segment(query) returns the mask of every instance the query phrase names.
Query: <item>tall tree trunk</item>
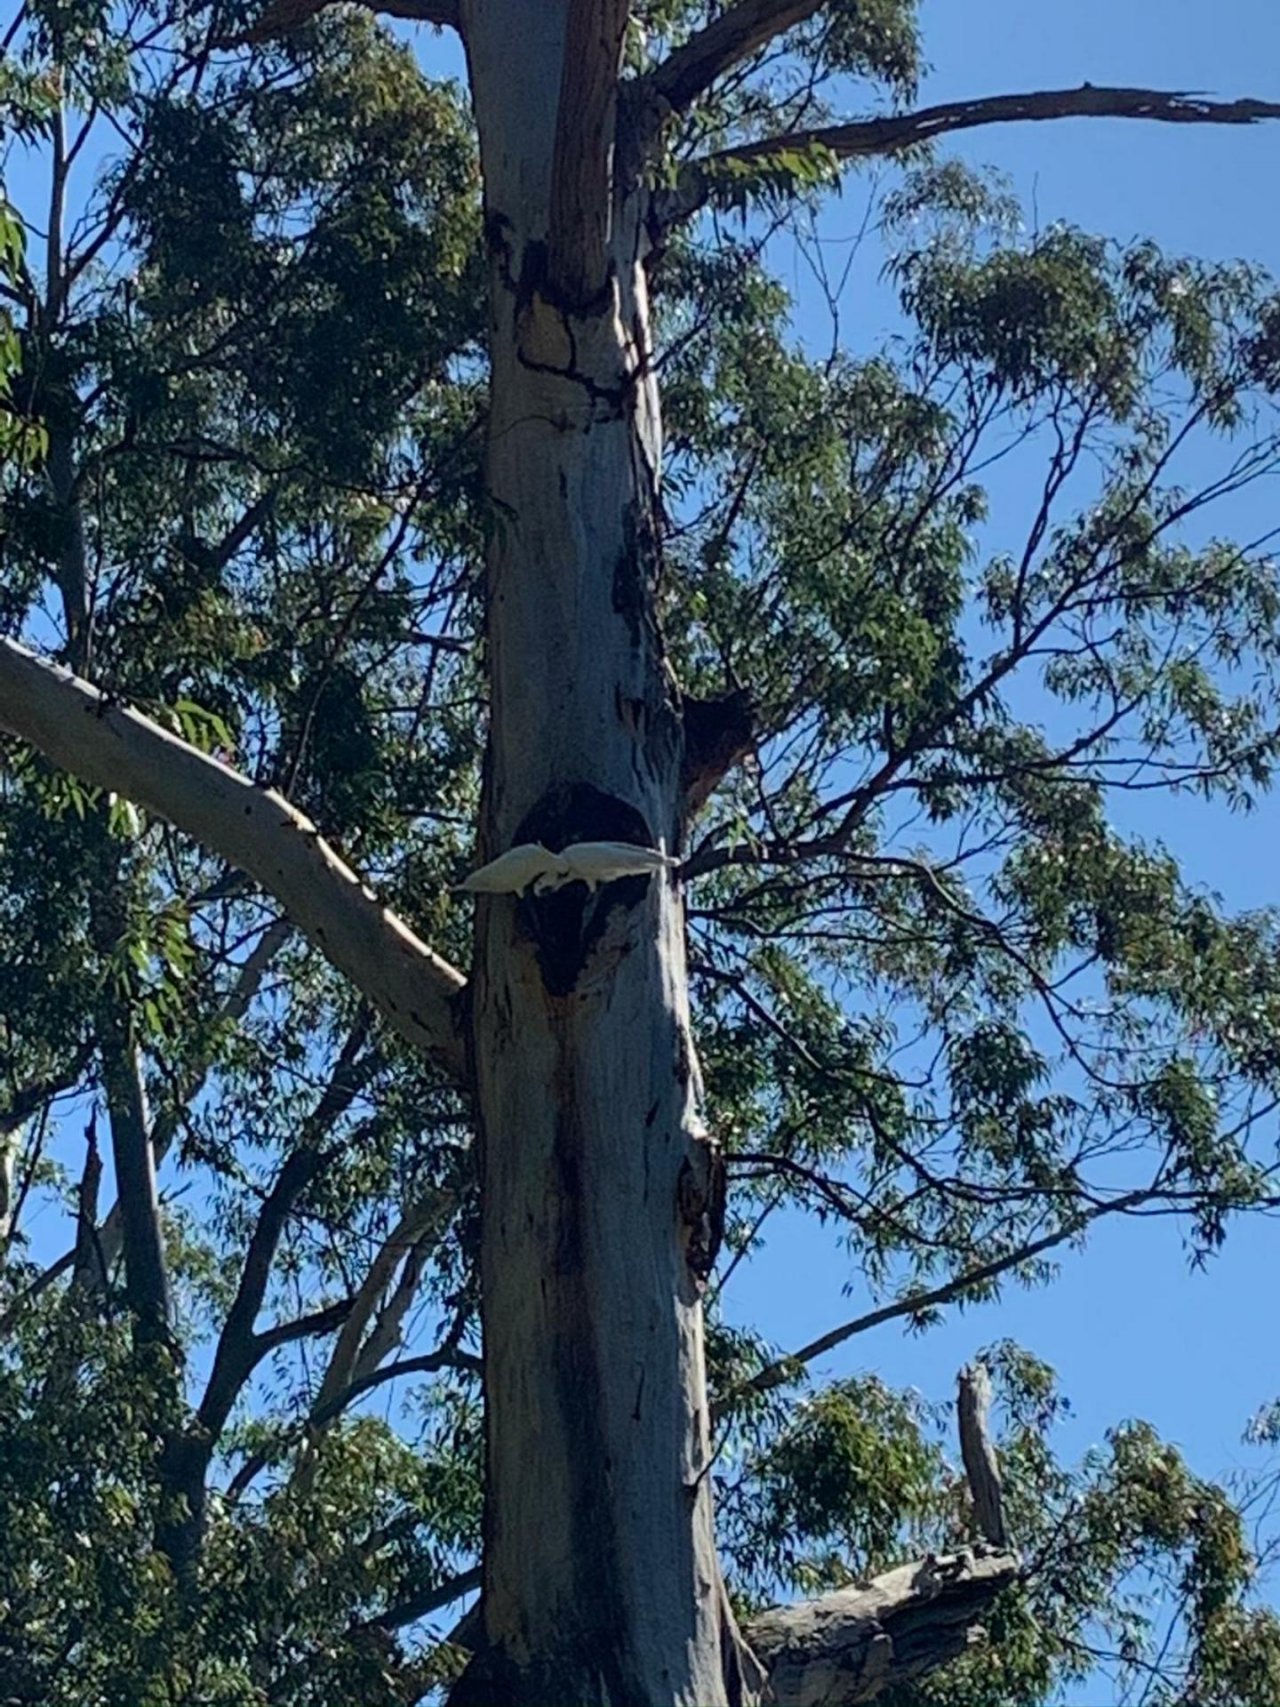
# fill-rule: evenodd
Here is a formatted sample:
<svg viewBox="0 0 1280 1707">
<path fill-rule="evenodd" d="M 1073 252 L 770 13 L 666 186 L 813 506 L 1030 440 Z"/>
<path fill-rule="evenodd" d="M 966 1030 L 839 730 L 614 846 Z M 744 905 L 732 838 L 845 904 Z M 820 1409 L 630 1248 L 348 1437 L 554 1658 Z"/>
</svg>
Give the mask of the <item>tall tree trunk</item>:
<svg viewBox="0 0 1280 1707">
<path fill-rule="evenodd" d="M 689 1036 L 682 899 L 675 881 L 664 875 L 613 882 L 591 896 L 580 882 L 548 896 L 479 898 L 471 1023 L 483 1169 L 483 1276 L 488 1473 L 482 1644 L 452 1699 L 458 1704 L 718 1704 L 740 1695 L 739 1654 L 716 1566 L 709 1487 L 698 1221 L 711 1184 L 712 1156 L 697 1123 L 697 1070 Z M 492 396 L 489 453 L 488 654 L 492 708 L 482 820 L 482 859 L 524 842 L 622 841 L 671 849 L 679 833 L 682 738 L 678 696 L 664 660 L 657 616 L 659 412 L 649 363 L 639 160 L 613 159 L 621 10 L 607 0 L 473 0 L 464 13 L 482 155 L 491 275 Z"/>
</svg>

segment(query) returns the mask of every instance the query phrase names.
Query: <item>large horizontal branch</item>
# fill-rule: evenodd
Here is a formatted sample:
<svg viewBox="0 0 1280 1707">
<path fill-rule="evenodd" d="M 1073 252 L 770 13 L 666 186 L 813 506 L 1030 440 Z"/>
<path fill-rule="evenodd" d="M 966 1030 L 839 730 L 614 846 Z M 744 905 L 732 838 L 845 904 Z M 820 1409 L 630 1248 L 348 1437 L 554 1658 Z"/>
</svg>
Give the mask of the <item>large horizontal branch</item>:
<svg viewBox="0 0 1280 1707">
<path fill-rule="evenodd" d="M 1086 83 L 1079 88 L 1028 92 L 946 103 L 908 113 L 792 132 L 747 143 L 718 152 L 683 169 L 678 187 L 659 202 L 656 212 L 664 225 L 688 217 L 704 204 L 727 167 L 815 148 L 824 149 L 841 160 L 895 155 L 955 131 L 1010 122 L 1053 120 L 1075 117 L 1121 118 L 1185 124 L 1246 125 L 1280 117 L 1280 103 L 1247 97 L 1223 103 L 1194 92 L 1094 86 Z"/>
<path fill-rule="evenodd" d="M 30 743 L 50 761 L 94 787 L 116 792 L 168 821 L 246 873 L 279 901 L 289 918 L 366 997 L 411 1045 L 435 1059 L 460 1083 L 465 1071 L 454 1001 L 465 984 L 461 974 L 428 947 L 363 884 L 307 818 L 275 791 L 262 787 L 126 706 L 113 703 L 94 686 L 43 660 L 14 640 L 0 637 L 0 727 Z"/>
<path fill-rule="evenodd" d="M 264 43 L 288 34 L 301 28 L 334 0 L 271 0 L 256 23 L 236 36 L 219 40 L 216 45 L 225 50 Z M 460 29 L 460 9 L 458 0 L 355 0 L 362 8 L 382 15 L 456 29 Z"/>
<path fill-rule="evenodd" d="M 996 1595 L 1016 1581 L 1021 1563 L 1014 1553 L 975 1556 L 966 1552 L 951 1556 L 937 1556 L 887 1572 L 865 1584 L 827 1594 L 815 1600 L 769 1610 L 746 1624 L 744 1636 L 768 1675 L 769 1699 L 777 1707 L 853 1707 L 915 1680 L 958 1656 L 985 1636 L 977 1621 Z"/>
<path fill-rule="evenodd" d="M 717 79 L 748 58 L 785 31 L 807 20 L 821 9 L 826 0 L 740 0 L 688 40 L 646 76 L 645 83 L 675 110 L 685 109 Z"/>
</svg>

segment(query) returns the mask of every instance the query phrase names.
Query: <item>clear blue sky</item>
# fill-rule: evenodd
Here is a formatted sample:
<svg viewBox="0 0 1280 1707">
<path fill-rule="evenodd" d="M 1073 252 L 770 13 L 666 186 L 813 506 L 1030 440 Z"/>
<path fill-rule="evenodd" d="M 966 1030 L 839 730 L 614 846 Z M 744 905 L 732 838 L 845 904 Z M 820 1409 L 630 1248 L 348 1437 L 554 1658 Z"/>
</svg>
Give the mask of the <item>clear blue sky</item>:
<svg viewBox="0 0 1280 1707">
<path fill-rule="evenodd" d="M 866 1370 L 937 1397 L 951 1394 L 956 1368 L 982 1344 L 1010 1335 L 1055 1365 L 1075 1412 L 1058 1437 L 1061 1451 L 1075 1457 L 1123 1417 L 1146 1417 L 1206 1475 L 1262 1462 L 1239 1438 L 1251 1413 L 1280 1392 L 1280 1342 L 1273 1303 L 1280 1291 L 1280 1223 L 1236 1223 L 1223 1254 L 1203 1273 L 1189 1274 L 1176 1229 L 1165 1222 L 1122 1225 L 1094 1234 L 1085 1253 L 1067 1255 L 1058 1284 L 1036 1292 L 1010 1291 L 999 1304 L 950 1316 L 945 1325 L 917 1339 L 891 1324 L 849 1343 L 817 1366 L 827 1376 Z M 1064 220 L 1123 240 L 1150 235 L 1167 251 L 1257 261 L 1280 277 L 1280 125 L 1221 129 L 1082 119 L 975 131 L 946 142 L 945 152 L 1004 171 L 1035 224 Z M 922 102 L 1082 83 L 1132 85 L 1280 99 L 1280 6 L 1269 0 L 1081 0 L 1050 6 L 1029 0 L 924 0 L 924 36 L 930 72 Z M 1183 858 L 1188 874 L 1241 909 L 1280 903 L 1280 802 L 1270 798 L 1249 818 L 1181 798 L 1148 797 L 1122 821 L 1143 836 L 1162 839 Z M 799 1216 L 773 1226 L 769 1255 L 735 1280 L 729 1313 L 792 1348 L 869 1306 L 841 1257 Z M 853 270 L 840 307 L 844 336 L 854 350 L 868 350 L 895 327 L 892 299 L 876 278 L 884 253 L 870 238 Z M 1280 524 L 1280 482 L 1272 481 L 1220 515 L 1218 523 L 1246 536 Z M 797 294 L 799 329 L 826 343 L 829 327 L 798 259 L 786 280 Z M 854 178 L 825 221 L 827 237 L 858 232 L 867 197 Z M 1016 505 L 1017 492 L 993 488 L 992 533 L 999 538 L 1001 503 Z M 1106 1707 L 1098 1685 L 1071 1699 Z"/>
</svg>

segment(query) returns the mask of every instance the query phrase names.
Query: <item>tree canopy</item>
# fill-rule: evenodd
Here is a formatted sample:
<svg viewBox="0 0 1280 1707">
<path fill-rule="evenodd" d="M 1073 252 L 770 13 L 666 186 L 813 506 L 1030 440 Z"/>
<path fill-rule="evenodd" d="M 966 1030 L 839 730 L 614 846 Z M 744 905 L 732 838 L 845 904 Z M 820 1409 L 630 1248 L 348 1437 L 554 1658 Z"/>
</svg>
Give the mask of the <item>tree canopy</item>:
<svg viewBox="0 0 1280 1707">
<path fill-rule="evenodd" d="M 401 1004 L 391 959 L 375 992 L 348 975 L 366 938 L 326 941 L 325 886 L 363 881 L 437 957 L 441 992 L 468 958 L 486 717 L 484 548 L 510 524 L 482 477 L 489 389 L 485 222 L 467 92 L 364 9 L 32 0 L 14 12 L 0 68 L 6 205 L 0 210 L 0 631 L 99 687 L 100 774 L 59 764 L 1 700 L 0 871 L 0 1135 L 10 1162 L 0 1218 L 0 1672 L 14 1702 L 386 1707 L 426 1699 L 458 1672 L 468 1643 L 458 1604 L 476 1587 L 484 1484 L 473 1122 L 449 1036 Z M 945 1393 L 900 1393 L 872 1375 L 821 1383 L 807 1366 L 882 1320 L 912 1324 L 1042 1283 L 1099 1221 L 1170 1214 L 1207 1260 L 1241 1216 L 1275 1209 L 1280 976 L 1276 918 L 1232 913 L 1114 815 L 1126 791 L 1188 791 L 1242 813 L 1271 786 L 1280 749 L 1280 575 L 1270 541 L 1233 538 L 1232 497 L 1280 468 L 1280 292 L 1264 275 L 1052 224 L 1027 237 L 1001 185 L 959 166 L 934 139 L 964 124 L 1073 111 L 1192 118 L 1177 96 L 1081 90 L 914 113 L 923 49 L 912 0 L 786 8 L 653 0 L 629 7 L 628 76 L 666 108 L 650 285 L 664 421 L 660 617 L 690 736 L 685 881 L 694 1037 L 729 1184 L 723 1248 L 706 1275 L 718 1525 L 730 1591 L 747 1624 L 777 1599 L 849 1585 L 974 1536 Z M 1032 1348 L 992 1343 L 1006 1503 L 1023 1568 L 985 1614 L 987 1641 L 910 1688 L 935 1707 L 1031 1707 L 1105 1662 L 1152 1707 L 1271 1707 L 1280 1696 L 1280 1620 L 1257 1594 L 1251 1498 L 1207 1481 L 1146 1423 L 1125 1420 L 1085 1463 L 1062 1462 L 1054 1433 L 1067 1399 Z M 795 335 L 778 242 L 865 153 L 897 162 L 878 206 L 907 335 L 817 356 Z M 804 1208 L 843 1245 L 856 1308 L 831 1299 L 832 1331 L 803 1348 L 729 1326 L 722 1304 L 783 1206 Z M 190 792 L 230 819 L 201 754 L 308 847 L 278 879 L 167 821 L 145 782 L 161 735 L 192 761 Z M 1010 455 L 1031 473 L 1020 517 L 988 507 L 988 469 Z M 103 1138 L 108 1128 L 156 1158 L 158 1206 Z M 152 1251 L 153 1288 L 119 1260 L 128 1239 Z M 407 4 L 387 11 L 447 25 L 452 8 Z M 841 118 L 880 101 L 906 117 Z"/>
</svg>

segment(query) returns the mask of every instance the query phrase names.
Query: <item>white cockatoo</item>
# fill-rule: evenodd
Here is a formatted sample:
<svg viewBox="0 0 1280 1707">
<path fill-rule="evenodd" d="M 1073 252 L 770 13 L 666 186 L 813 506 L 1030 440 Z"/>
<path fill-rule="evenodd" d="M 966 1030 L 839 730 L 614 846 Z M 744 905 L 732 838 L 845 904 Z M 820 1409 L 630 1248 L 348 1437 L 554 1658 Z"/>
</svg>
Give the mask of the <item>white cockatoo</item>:
<svg viewBox="0 0 1280 1707">
<path fill-rule="evenodd" d="M 490 894 L 511 893 L 521 896 L 530 885 L 542 886 L 540 880 L 554 877 L 565 869 L 563 856 L 553 853 L 540 843 L 532 842 L 517 845 L 471 874 L 455 888 L 461 891 Z"/>
<path fill-rule="evenodd" d="M 592 893 L 602 884 L 633 876 L 647 876 L 679 866 L 679 860 L 656 849 L 618 841 L 594 841 L 569 844 L 558 857 L 559 867 L 536 880 L 535 894 L 543 894 L 574 882 L 583 881 Z"/>
</svg>

